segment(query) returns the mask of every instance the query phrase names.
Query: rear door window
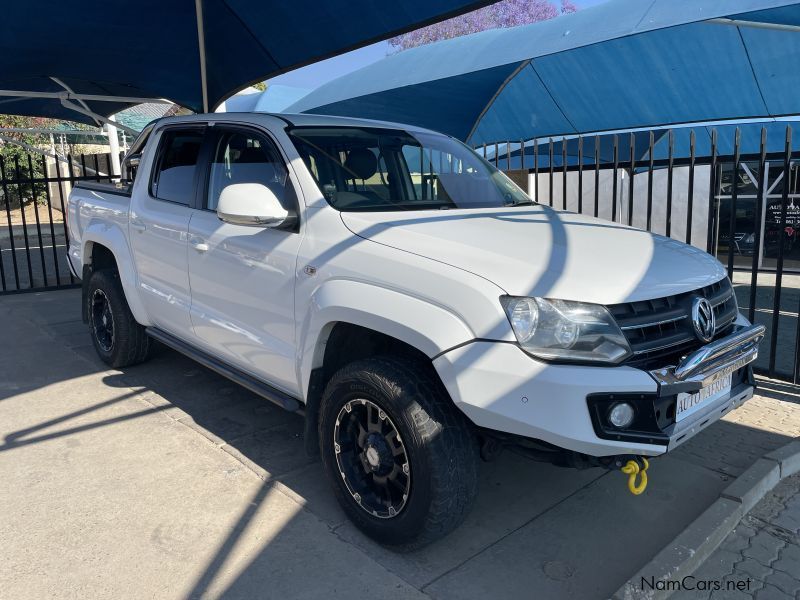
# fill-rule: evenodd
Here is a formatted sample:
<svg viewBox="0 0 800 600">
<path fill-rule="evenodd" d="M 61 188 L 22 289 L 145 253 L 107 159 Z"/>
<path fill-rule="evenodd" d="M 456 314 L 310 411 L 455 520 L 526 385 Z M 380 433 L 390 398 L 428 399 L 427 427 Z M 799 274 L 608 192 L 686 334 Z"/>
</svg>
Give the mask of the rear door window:
<svg viewBox="0 0 800 600">
<path fill-rule="evenodd" d="M 159 199 L 184 205 L 190 205 L 195 194 L 197 164 L 204 137 L 204 129 L 195 127 L 190 129 L 169 129 L 162 134 L 159 148 L 158 159 L 151 185 L 151 195 Z"/>
</svg>

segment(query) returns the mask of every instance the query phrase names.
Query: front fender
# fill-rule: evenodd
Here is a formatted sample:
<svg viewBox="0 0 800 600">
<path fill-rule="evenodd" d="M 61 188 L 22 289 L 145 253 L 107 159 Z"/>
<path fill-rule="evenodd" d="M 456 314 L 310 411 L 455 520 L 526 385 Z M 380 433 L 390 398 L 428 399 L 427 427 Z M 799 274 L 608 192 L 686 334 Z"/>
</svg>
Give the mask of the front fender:
<svg viewBox="0 0 800 600">
<path fill-rule="evenodd" d="M 297 361 L 298 378 L 302 385 L 303 398 L 307 395 L 312 369 L 321 366 L 324 356 L 324 342 L 336 322 L 346 322 L 376 331 L 400 340 L 419 350 L 431 358 L 442 352 L 476 337 L 461 317 L 448 309 L 430 301 L 411 296 L 402 292 L 358 281 L 343 279 L 325 281 L 309 298 L 308 310 L 301 326 L 298 346 L 300 350 Z"/>
<path fill-rule="evenodd" d="M 149 325 L 150 323 L 145 309 L 138 294 L 137 281 L 133 259 L 125 232 L 118 224 L 96 220 L 88 224 L 84 231 L 82 238 L 82 265 L 91 264 L 92 249 L 94 244 L 99 244 L 108 248 L 114 256 L 127 302 L 136 321 L 143 325 Z"/>
</svg>

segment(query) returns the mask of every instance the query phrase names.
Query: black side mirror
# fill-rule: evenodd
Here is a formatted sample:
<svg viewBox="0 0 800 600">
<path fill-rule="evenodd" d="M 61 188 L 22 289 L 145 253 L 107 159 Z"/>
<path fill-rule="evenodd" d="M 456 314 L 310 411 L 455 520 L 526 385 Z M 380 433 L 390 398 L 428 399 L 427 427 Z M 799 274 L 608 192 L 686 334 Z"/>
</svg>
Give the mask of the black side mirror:
<svg viewBox="0 0 800 600">
<path fill-rule="evenodd" d="M 136 173 L 140 164 L 142 155 L 141 153 L 134 153 L 125 157 L 123 164 L 123 171 L 122 176 L 125 181 L 132 183 L 135 178 Z"/>
</svg>

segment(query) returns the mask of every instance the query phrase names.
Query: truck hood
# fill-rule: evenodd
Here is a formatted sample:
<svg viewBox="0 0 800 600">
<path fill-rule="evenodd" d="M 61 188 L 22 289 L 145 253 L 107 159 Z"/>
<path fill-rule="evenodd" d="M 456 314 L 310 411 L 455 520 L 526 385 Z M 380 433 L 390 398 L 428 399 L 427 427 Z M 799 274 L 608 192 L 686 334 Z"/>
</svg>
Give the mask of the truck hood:
<svg viewBox="0 0 800 600">
<path fill-rule="evenodd" d="M 547 297 L 606 304 L 644 300 L 685 292 L 716 282 L 725 275 L 725 269 L 715 258 L 696 248 L 668 238 L 614 223 L 538 205 L 495 209 L 393 212 L 341 212 L 342 221 L 354 234 L 369 240 L 432 259 L 473 273 L 493 282 L 510 295 Z"/>
</svg>

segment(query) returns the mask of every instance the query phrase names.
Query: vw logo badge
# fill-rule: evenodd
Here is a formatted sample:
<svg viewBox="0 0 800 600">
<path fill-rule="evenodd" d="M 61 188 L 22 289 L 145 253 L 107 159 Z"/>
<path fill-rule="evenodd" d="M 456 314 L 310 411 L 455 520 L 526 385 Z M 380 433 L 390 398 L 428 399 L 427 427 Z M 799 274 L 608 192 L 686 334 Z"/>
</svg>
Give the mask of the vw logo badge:
<svg viewBox="0 0 800 600">
<path fill-rule="evenodd" d="M 715 331 L 715 317 L 713 307 L 707 299 L 702 297 L 698 297 L 694 299 L 692 306 L 692 320 L 695 333 L 698 338 L 704 342 L 710 342 L 713 338 Z"/>
</svg>

